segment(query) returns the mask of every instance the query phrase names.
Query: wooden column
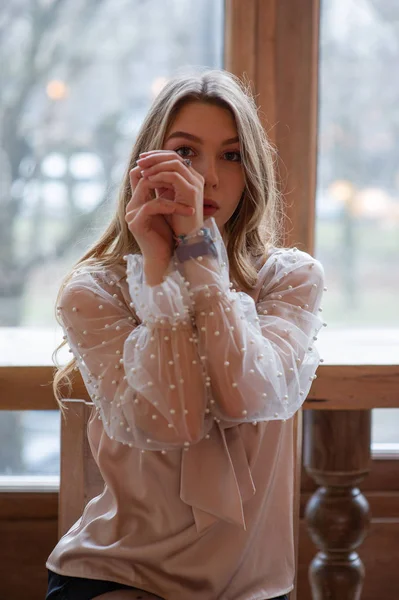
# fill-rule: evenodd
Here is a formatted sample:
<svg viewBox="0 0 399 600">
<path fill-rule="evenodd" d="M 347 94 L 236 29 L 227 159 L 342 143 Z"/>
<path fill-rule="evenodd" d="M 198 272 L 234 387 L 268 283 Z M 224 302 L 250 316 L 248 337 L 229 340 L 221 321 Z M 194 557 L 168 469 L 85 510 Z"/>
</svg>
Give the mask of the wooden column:
<svg viewBox="0 0 399 600">
<path fill-rule="evenodd" d="M 261 120 L 270 139 L 277 148 L 279 184 L 285 200 L 285 234 L 284 245 L 295 246 L 312 254 L 314 246 L 315 193 L 316 181 L 318 97 L 319 0 L 229 0 L 225 0 L 225 43 L 224 68 L 250 83 L 255 94 Z"/>
<path fill-rule="evenodd" d="M 356 551 L 366 535 L 370 519 L 370 514 L 367 500 L 358 488 L 359 484 L 369 472 L 370 458 L 371 410 L 348 410 L 328 411 L 306 410 L 304 414 L 304 465 L 308 473 L 320 486 L 308 503 L 305 516 L 311 538 L 319 550 L 310 566 L 309 575 L 313 600 L 360 600 L 364 574 L 364 567 Z"/>
</svg>

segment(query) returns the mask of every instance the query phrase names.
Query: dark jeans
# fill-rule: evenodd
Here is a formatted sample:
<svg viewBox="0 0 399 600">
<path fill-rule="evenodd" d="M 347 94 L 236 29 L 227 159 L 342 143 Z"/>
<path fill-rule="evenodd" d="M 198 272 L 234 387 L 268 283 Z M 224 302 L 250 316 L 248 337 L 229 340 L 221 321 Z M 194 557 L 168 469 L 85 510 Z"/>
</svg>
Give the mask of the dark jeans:
<svg viewBox="0 0 399 600">
<path fill-rule="evenodd" d="M 144 599 L 146 592 L 134 587 L 118 583 L 109 581 L 60 575 L 48 569 L 48 588 L 45 600 L 90 600 L 105 593 L 117 590 L 128 590 L 137 591 L 137 600 Z"/>
<path fill-rule="evenodd" d="M 137 588 L 122 584 L 108 581 L 76 577 L 71 577 L 57 574 L 48 569 L 48 588 L 45 600 L 91 600 L 96 597 L 111 591 L 128 589 L 137 592 L 137 600 L 145 598 L 146 592 Z M 288 600 L 288 596 L 284 595 L 272 600 Z"/>
</svg>

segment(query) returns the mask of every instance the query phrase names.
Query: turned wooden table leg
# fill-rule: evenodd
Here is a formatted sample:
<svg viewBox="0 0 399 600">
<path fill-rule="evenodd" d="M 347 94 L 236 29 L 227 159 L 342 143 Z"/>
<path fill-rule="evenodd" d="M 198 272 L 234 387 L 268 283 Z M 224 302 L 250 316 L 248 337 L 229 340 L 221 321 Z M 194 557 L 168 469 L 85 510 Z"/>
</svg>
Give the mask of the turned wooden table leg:
<svg viewBox="0 0 399 600">
<path fill-rule="evenodd" d="M 319 410 L 305 410 L 304 415 L 304 465 L 308 473 L 320 486 L 308 502 L 305 517 L 310 535 L 319 551 L 310 565 L 309 574 L 313 600 L 360 600 L 364 576 L 364 566 L 355 550 L 362 542 L 367 532 L 370 519 L 368 502 L 357 486 L 368 473 L 370 457 L 371 410 L 347 411 Z"/>
</svg>

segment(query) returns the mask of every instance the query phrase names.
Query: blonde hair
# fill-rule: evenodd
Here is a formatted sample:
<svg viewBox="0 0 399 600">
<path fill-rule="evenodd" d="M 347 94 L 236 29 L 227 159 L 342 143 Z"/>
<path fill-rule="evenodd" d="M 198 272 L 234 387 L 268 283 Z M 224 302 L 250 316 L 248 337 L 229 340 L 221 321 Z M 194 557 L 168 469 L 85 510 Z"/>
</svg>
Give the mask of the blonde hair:
<svg viewBox="0 0 399 600">
<path fill-rule="evenodd" d="M 166 133 L 181 107 L 187 102 L 198 101 L 212 104 L 228 109 L 234 117 L 240 142 L 241 155 L 245 178 L 245 190 L 234 213 L 224 227 L 225 240 L 229 261 L 231 279 L 239 288 L 251 290 L 257 283 L 257 270 L 253 260 L 262 260 L 270 247 L 280 245 L 283 235 L 283 208 L 276 184 L 275 169 L 275 150 L 269 141 L 259 119 L 257 106 L 249 85 L 226 70 L 209 70 L 179 74 L 168 81 L 153 102 L 139 132 L 128 161 L 120 189 L 116 213 L 102 236 L 81 258 L 63 279 L 56 301 L 57 308 L 64 287 L 74 271 L 83 267 L 93 269 L 112 268 L 123 262 L 123 256 L 130 253 L 141 253 L 140 247 L 128 228 L 125 218 L 126 207 L 132 197 L 129 174 L 141 152 L 162 148 Z M 64 408 L 60 392 L 61 382 L 66 379 L 69 395 L 72 389 L 71 374 L 78 369 L 75 357 L 65 366 L 57 365 L 56 354 L 67 342 L 65 338 L 53 353 L 53 361 L 56 367 L 53 378 L 53 393 L 62 412 Z M 61 325 L 57 311 L 56 320 Z"/>
</svg>

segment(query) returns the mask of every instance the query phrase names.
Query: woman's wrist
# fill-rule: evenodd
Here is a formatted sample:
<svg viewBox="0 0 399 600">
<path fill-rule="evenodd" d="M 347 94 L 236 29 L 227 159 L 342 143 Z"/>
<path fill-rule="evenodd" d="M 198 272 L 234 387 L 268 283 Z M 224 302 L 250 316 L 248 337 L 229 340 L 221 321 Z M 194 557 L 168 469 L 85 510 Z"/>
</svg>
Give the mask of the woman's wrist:
<svg viewBox="0 0 399 600">
<path fill-rule="evenodd" d="M 143 272 L 146 284 L 152 287 L 159 285 L 164 281 L 164 277 L 168 267 L 169 262 L 165 264 L 162 260 L 156 259 L 149 259 L 143 258 Z"/>
</svg>

